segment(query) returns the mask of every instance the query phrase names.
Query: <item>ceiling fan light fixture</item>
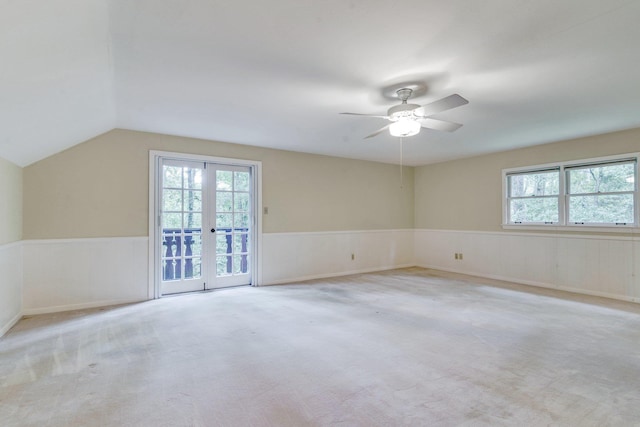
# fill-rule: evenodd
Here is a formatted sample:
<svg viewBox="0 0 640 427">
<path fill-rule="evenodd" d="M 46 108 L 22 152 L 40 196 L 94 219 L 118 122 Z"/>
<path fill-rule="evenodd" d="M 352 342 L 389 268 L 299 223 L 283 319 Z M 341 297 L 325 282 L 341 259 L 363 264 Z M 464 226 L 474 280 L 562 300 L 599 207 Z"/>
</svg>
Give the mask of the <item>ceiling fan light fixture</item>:
<svg viewBox="0 0 640 427">
<path fill-rule="evenodd" d="M 412 119 L 407 118 L 403 118 L 399 120 L 392 123 L 389 127 L 390 134 L 395 137 L 407 137 L 415 135 L 419 133 L 421 128 L 421 124 L 417 121 Z"/>
<path fill-rule="evenodd" d="M 431 117 L 432 115 L 458 107 L 469 103 L 469 101 L 457 94 L 450 95 L 446 97 L 425 105 L 411 104 L 407 102 L 412 93 L 412 88 L 401 88 L 396 91 L 397 96 L 401 100 L 401 104 L 395 105 L 388 109 L 387 115 L 352 113 L 339 113 L 350 115 L 374 117 L 384 119 L 392 122 L 363 138 L 366 139 L 374 137 L 389 129 L 390 135 L 396 137 L 407 137 L 415 135 L 419 133 L 422 127 L 430 129 L 452 132 L 463 126 L 460 124 L 437 119 Z"/>
</svg>

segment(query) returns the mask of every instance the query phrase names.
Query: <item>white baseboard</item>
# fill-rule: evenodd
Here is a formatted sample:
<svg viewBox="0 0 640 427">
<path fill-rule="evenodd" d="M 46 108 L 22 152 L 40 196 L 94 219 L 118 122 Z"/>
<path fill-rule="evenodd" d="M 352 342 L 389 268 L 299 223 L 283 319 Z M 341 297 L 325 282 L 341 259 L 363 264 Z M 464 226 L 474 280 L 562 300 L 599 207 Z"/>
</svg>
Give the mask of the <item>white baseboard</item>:
<svg viewBox="0 0 640 427">
<path fill-rule="evenodd" d="M 129 299 L 117 299 L 113 300 L 94 301 L 86 303 L 73 304 L 25 309 L 23 313 L 23 316 L 44 314 L 68 311 L 78 310 L 102 307 L 126 304 L 137 303 L 147 301 L 147 299 L 137 299 L 133 300 Z"/>
<path fill-rule="evenodd" d="M 402 265 L 388 266 L 377 268 L 370 268 L 340 272 L 333 273 L 312 275 L 289 278 L 263 284 L 262 286 L 267 286 L 284 284 L 288 284 L 296 282 L 301 282 L 319 279 L 322 279 L 334 277 L 339 277 L 357 274 L 371 273 L 375 272 L 386 271 L 402 268 L 414 267 L 414 264 L 404 264 Z"/>
<path fill-rule="evenodd" d="M 4 336 L 19 320 L 23 317 L 23 313 L 19 313 L 10 320 L 5 325 L 0 328 L 0 337 Z"/>
</svg>

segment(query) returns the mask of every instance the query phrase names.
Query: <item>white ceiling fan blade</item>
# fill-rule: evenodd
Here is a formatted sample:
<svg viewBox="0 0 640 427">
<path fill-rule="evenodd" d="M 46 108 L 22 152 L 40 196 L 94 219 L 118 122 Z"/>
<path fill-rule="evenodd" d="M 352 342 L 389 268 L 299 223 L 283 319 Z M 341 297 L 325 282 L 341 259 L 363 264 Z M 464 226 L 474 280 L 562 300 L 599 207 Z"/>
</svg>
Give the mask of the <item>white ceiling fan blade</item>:
<svg viewBox="0 0 640 427">
<path fill-rule="evenodd" d="M 424 117 L 428 116 L 444 111 L 458 107 L 469 103 L 470 102 L 458 94 L 454 94 L 433 102 L 425 105 L 421 107 L 414 110 L 414 115 Z"/>
<path fill-rule="evenodd" d="M 387 125 L 371 134 L 365 137 L 364 139 L 366 139 L 374 137 L 383 132 L 389 128 L 390 124 Z"/>
<path fill-rule="evenodd" d="M 452 132 L 460 128 L 462 124 L 451 122 L 430 118 L 420 119 L 421 126 L 424 128 L 431 129 L 442 131 Z"/>
<path fill-rule="evenodd" d="M 347 115 L 352 115 L 369 117 L 373 117 L 386 119 L 390 118 L 388 116 L 371 114 L 353 113 L 346 112 L 343 112 L 338 114 Z"/>
</svg>

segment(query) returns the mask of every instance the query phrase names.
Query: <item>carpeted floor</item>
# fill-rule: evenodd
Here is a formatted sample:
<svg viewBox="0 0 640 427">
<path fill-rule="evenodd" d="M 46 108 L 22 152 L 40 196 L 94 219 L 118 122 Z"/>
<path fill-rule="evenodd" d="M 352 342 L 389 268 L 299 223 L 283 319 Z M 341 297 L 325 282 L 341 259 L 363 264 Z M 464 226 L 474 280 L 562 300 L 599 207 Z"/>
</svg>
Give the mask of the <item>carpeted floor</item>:
<svg viewBox="0 0 640 427">
<path fill-rule="evenodd" d="M 417 268 L 411 268 L 289 285 L 255 288 L 241 288 L 172 297 L 132 305 L 30 317 L 21 321 L 0 340 L 0 426 L 391 426 L 402 425 L 623 426 L 640 425 L 640 305 L 538 289 Z"/>
</svg>

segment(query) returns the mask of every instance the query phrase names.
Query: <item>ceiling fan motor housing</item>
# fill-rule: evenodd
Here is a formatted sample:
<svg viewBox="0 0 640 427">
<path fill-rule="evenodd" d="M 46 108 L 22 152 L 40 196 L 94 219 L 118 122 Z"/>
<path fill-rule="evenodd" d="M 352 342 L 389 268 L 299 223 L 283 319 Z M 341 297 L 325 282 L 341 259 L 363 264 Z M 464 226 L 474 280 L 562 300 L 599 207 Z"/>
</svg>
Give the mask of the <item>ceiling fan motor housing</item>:
<svg viewBox="0 0 640 427">
<path fill-rule="evenodd" d="M 414 117 L 412 111 L 420 107 L 420 105 L 416 104 L 407 104 L 403 103 L 392 107 L 388 110 L 387 114 L 392 121 L 395 121 L 403 117 Z"/>
</svg>

